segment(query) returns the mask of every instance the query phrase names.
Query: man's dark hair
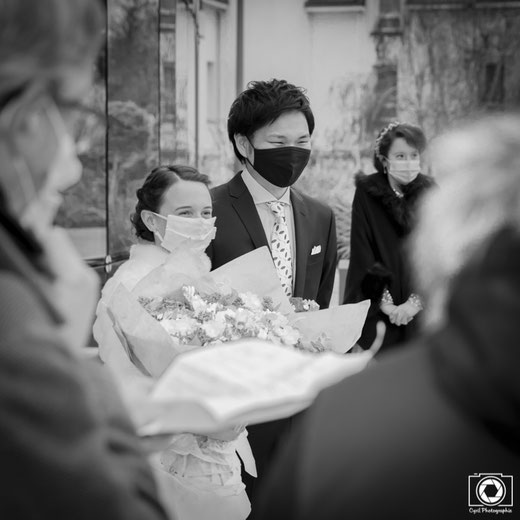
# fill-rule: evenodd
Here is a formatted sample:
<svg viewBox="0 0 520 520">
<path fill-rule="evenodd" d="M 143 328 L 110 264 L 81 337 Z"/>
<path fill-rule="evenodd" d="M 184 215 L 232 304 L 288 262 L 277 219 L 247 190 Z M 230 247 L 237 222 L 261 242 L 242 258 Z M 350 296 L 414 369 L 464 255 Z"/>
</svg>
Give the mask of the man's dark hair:
<svg viewBox="0 0 520 520">
<path fill-rule="evenodd" d="M 238 150 L 233 136 L 238 133 L 250 138 L 259 129 L 273 122 L 282 114 L 289 111 L 300 111 L 306 118 L 310 135 L 313 131 L 315 123 L 309 100 L 305 94 L 305 90 L 282 80 L 273 79 L 269 81 L 251 81 L 246 88 L 235 100 L 231 106 L 228 118 L 228 136 L 233 146 L 236 157 L 244 164 L 245 159 Z"/>
</svg>

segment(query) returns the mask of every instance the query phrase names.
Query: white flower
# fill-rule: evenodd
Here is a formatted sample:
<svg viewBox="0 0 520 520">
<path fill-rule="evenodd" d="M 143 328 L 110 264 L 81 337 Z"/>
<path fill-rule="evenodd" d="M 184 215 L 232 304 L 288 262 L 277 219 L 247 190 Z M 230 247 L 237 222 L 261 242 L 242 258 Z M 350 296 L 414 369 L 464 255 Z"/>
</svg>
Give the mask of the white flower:
<svg viewBox="0 0 520 520">
<path fill-rule="evenodd" d="M 224 333 L 226 328 L 226 324 L 220 321 L 214 320 L 201 324 L 201 328 L 209 338 L 213 339 L 217 339 L 221 337 Z"/>
<path fill-rule="evenodd" d="M 207 311 L 208 305 L 199 295 L 194 295 L 190 302 L 193 308 L 194 312 L 196 316 L 201 314 Z"/>
<path fill-rule="evenodd" d="M 300 338 L 300 334 L 298 330 L 297 330 L 292 327 L 288 326 L 286 327 L 281 327 L 274 330 L 275 334 L 279 337 L 283 344 L 293 346 L 297 343 Z"/>
<path fill-rule="evenodd" d="M 257 334 L 257 338 L 263 340 L 267 340 L 268 338 L 268 332 L 265 328 L 261 328 L 258 332 Z"/>
<path fill-rule="evenodd" d="M 277 328 L 286 326 L 288 323 L 288 321 L 287 317 L 280 313 L 276 312 L 269 312 L 265 314 L 265 317 L 271 325 L 272 328 Z"/>
<path fill-rule="evenodd" d="M 191 301 L 195 295 L 195 288 L 192 286 L 183 286 L 182 289 L 183 294 L 186 300 L 190 302 L 192 302 Z"/>
<path fill-rule="evenodd" d="M 320 310 L 320 306 L 317 302 L 313 300 L 307 299 L 308 300 L 304 300 L 304 308 L 306 311 L 310 311 L 314 312 L 315 311 Z"/>
<path fill-rule="evenodd" d="M 263 305 L 261 299 L 257 295 L 247 292 L 249 293 L 240 293 L 239 296 L 243 302 L 246 309 L 250 309 L 252 311 L 259 311 L 263 310 Z"/>
<path fill-rule="evenodd" d="M 251 312 L 248 310 L 244 308 L 239 308 L 235 311 L 234 318 L 235 322 L 238 324 L 246 324 L 250 321 L 253 316 Z"/>
<path fill-rule="evenodd" d="M 198 315 L 205 312 L 208 306 L 207 302 L 198 294 L 193 286 L 183 286 L 182 289 L 183 294 L 186 300 L 193 308 L 195 315 Z"/>
<path fill-rule="evenodd" d="M 226 322 L 226 318 L 231 318 L 234 316 L 234 312 L 229 309 L 227 309 L 216 312 L 215 317 L 214 319 L 219 322 L 224 323 Z"/>
<path fill-rule="evenodd" d="M 218 304 L 216 303 L 210 303 L 212 304 L 208 304 L 205 311 L 211 314 L 215 314 L 217 312 L 218 308 Z"/>
<path fill-rule="evenodd" d="M 184 317 L 171 320 L 164 320 L 160 322 L 161 324 L 171 336 L 188 336 L 192 334 L 196 331 L 198 324 L 196 320 L 192 318 L 188 317 Z"/>
</svg>

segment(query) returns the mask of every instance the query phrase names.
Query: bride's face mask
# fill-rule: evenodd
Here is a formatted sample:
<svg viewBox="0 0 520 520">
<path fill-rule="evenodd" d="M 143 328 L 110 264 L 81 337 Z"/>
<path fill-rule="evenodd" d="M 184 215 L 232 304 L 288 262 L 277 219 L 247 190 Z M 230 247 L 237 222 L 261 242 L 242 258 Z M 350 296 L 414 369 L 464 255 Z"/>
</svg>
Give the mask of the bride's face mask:
<svg viewBox="0 0 520 520">
<path fill-rule="evenodd" d="M 204 251 L 215 237 L 216 233 L 216 229 L 215 225 L 216 217 L 208 218 L 196 217 L 198 218 L 183 217 L 171 214 L 166 217 L 153 212 L 154 216 L 166 222 L 164 234 L 162 236 L 158 231 L 154 231 L 155 235 L 160 242 L 163 248 L 171 252 L 180 248 L 200 251 Z"/>
</svg>

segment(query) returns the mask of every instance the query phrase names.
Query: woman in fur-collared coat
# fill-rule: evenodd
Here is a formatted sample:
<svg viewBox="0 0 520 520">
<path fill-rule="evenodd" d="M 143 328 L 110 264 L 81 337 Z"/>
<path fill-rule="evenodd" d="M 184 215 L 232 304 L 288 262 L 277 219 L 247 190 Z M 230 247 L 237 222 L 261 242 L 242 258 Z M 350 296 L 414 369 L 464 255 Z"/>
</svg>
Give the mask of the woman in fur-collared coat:
<svg viewBox="0 0 520 520">
<path fill-rule="evenodd" d="M 359 344 L 364 348 L 368 348 L 375 341 L 377 321 L 383 321 L 386 327 L 383 348 L 408 340 L 416 329 L 416 318 L 422 307 L 421 298 L 414 290 L 404 244 L 415 222 L 415 212 L 419 198 L 435 183 L 431 178 L 420 173 L 420 155 L 425 150 L 426 140 L 424 134 L 418 127 L 396 122 L 383 129 L 376 141 L 374 156 L 374 165 L 377 172 L 371 175 L 357 174 L 356 179 L 356 190 L 352 206 L 351 253 L 344 298 L 344 303 L 353 303 L 368 299 L 372 302 Z"/>
</svg>

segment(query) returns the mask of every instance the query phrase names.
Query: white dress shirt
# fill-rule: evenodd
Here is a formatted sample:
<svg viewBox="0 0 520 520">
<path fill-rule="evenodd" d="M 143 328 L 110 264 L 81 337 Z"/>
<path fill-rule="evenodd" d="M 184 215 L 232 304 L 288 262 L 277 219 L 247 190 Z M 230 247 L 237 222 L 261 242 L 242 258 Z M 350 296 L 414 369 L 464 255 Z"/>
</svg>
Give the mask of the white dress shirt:
<svg viewBox="0 0 520 520">
<path fill-rule="evenodd" d="M 285 203 L 284 208 L 286 221 L 288 226 L 290 238 L 293 276 L 292 277 L 294 289 L 294 285 L 296 270 L 296 249 L 295 232 L 293 212 L 290 196 L 290 189 L 289 187 L 279 199 L 275 197 L 256 181 L 246 169 L 241 172 L 242 179 L 251 195 L 262 224 L 265 233 L 270 247 L 272 233 L 276 219 L 272 211 L 266 203 L 276 201 Z"/>
</svg>

